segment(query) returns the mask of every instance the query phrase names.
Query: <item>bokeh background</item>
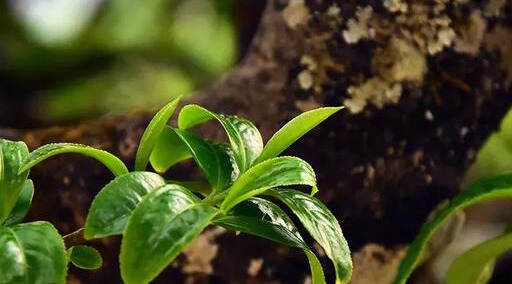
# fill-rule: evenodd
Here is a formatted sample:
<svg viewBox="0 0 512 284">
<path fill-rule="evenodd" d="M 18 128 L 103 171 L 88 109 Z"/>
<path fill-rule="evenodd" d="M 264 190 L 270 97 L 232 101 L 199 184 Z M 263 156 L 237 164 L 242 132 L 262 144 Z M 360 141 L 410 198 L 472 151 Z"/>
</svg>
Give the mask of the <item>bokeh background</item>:
<svg viewBox="0 0 512 284">
<path fill-rule="evenodd" d="M 229 70 L 243 55 L 257 26 L 265 1 L 209 0 L 146 0 L 142 1 L 70 0 L 0 0 L 0 125 L 4 127 L 27 128 L 69 123 L 92 118 L 107 113 L 114 113 L 158 107 L 179 94 L 191 95 Z"/>
</svg>

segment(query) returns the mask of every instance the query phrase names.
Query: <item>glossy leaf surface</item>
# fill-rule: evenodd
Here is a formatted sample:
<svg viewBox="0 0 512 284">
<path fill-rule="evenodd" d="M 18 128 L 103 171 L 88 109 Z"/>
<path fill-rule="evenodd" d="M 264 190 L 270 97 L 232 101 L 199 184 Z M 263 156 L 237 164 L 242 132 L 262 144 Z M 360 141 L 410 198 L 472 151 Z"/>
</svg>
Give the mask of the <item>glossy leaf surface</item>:
<svg viewBox="0 0 512 284">
<path fill-rule="evenodd" d="M 146 194 L 159 187 L 165 185 L 165 180 L 157 174 L 148 172 L 133 172 L 118 177 L 105 186 L 96 196 L 92 203 L 86 220 L 84 236 L 88 239 L 108 236 L 122 233 L 130 216 L 137 205 Z"/>
<path fill-rule="evenodd" d="M 83 269 L 92 270 L 100 268 L 103 264 L 103 261 L 101 255 L 95 248 L 89 246 L 81 245 L 77 245 L 79 246 L 74 246 L 68 249 L 67 253 L 70 262 L 77 267 Z"/>
<path fill-rule="evenodd" d="M 2 266 L 0 268 L 0 283 L 33 284 L 62 284 L 66 282 L 67 262 L 64 244 L 60 235 L 52 225 L 46 222 L 34 222 L 14 226 L 7 229 L 7 235 L 5 227 L 0 230 L 0 254 L 2 255 L 0 262 Z M 16 241 L 11 238 L 14 236 Z"/>
<path fill-rule="evenodd" d="M 164 173 L 171 167 L 177 163 L 192 157 L 189 150 L 187 146 L 175 132 L 172 128 L 166 126 L 162 131 L 151 154 L 150 158 L 150 162 L 153 168 L 159 173 Z"/>
<path fill-rule="evenodd" d="M 314 171 L 308 163 L 301 159 L 294 157 L 279 157 L 267 160 L 256 165 L 240 176 L 231 187 L 226 197 L 221 206 L 221 211 L 226 212 L 240 202 L 248 198 L 262 193 L 271 188 L 275 187 L 291 185 L 308 185 L 312 187 L 312 194 L 316 193 L 316 179 Z"/>
<path fill-rule="evenodd" d="M 274 197 L 285 203 L 299 219 L 303 225 L 313 238 L 324 250 L 326 254 L 333 262 L 336 272 L 337 283 L 349 283 L 352 273 L 352 262 L 349 248 L 347 242 L 344 237 L 339 224 L 335 217 L 321 201 L 311 196 L 295 190 L 289 189 L 279 188 L 270 190 L 266 194 Z"/>
<path fill-rule="evenodd" d="M 138 284 L 147 283 L 156 277 L 189 243 L 193 241 L 217 214 L 217 209 L 202 203 L 189 191 L 179 185 L 166 185 L 145 196 L 130 218 L 122 240 L 120 260 L 121 264 L 121 275 L 126 284 Z"/>
<path fill-rule="evenodd" d="M 113 174 L 117 176 L 128 173 L 128 170 L 122 161 L 115 156 L 106 151 L 100 150 L 89 146 L 71 143 L 54 143 L 45 145 L 31 152 L 28 157 L 24 161 L 20 172 L 26 171 L 42 161 L 58 154 L 73 153 L 81 154 L 96 159 L 107 167 Z"/>
<path fill-rule="evenodd" d="M 227 135 L 231 145 L 237 165 L 241 173 L 245 172 L 254 162 L 261 152 L 263 147 L 263 142 L 260 133 L 253 123 L 245 119 L 234 116 L 219 114 L 217 114 L 197 105 L 186 105 L 181 111 L 179 115 L 178 124 L 180 129 L 187 129 L 194 126 L 212 119 L 216 119 L 223 127 Z"/>
<path fill-rule="evenodd" d="M 292 144 L 316 126 L 333 114 L 344 107 L 324 107 L 305 112 L 294 118 L 277 131 L 266 144 L 256 162 L 261 162 L 268 159 L 276 157 Z"/>
<path fill-rule="evenodd" d="M 135 171 L 144 171 L 148 163 L 151 153 L 167 123 L 171 117 L 179 102 L 181 98 L 181 96 L 166 104 L 161 110 L 159 110 L 150 122 L 143 134 L 137 150 L 135 161 Z"/>
<path fill-rule="evenodd" d="M 20 168 L 24 159 L 28 156 L 28 150 L 26 146 L 23 142 L 14 142 L 3 139 L 0 139 L 0 219 L 0 223 L 1 225 L 10 214 L 27 179 L 28 175 L 28 171 L 19 173 Z"/>
<path fill-rule="evenodd" d="M 308 258 L 310 265 L 312 275 L 313 283 L 318 284 L 325 283 L 325 281 L 322 267 L 315 255 L 310 250 L 303 240 L 292 221 L 283 210 L 271 202 L 260 198 L 253 197 L 239 204 L 229 211 L 227 215 L 215 219 L 214 223 L 229 229 L 261 237 L 292 247 L 298 248 L 303 250 Z"/>
<path fill-rule="evenodd" d="M 405 283 L 408 278 L 420 260 L 425 247 L 429 240 L 438 228 L 458 210 L 461 210 L 471 205 L 482 202 L 492 200 L 508 198 L 512 198 L 512 174 L 505 174 L 479 180 L 457 195 L 449 204 L 437 211 L 431 220 L 423 225 L 415 239 L 410 245 L 407 252 L 400 265 L 397 275 L 395 279 L 395 283 Z"/>
<path fill-rule="evenodd" d="M 9 216 L 4 223 L 7 227 L 8 226 L 14 225 L 21 222 L 29 211 L 34 193 L 34 185 L 31 179 L 26 180 L 13 208 Z"/>
<path fill-rule="evenodd" d="M 228 187 L 238 175 L 238 169 L 235 164 L 232 163 L 228 148 L 221 145 L 211 143 L 192 134 L 187 131 L 175 129 L 174 131 L 186 146 L 208 181 L 213 188 L 217 190 L 222 190 Z"/>
</svg>

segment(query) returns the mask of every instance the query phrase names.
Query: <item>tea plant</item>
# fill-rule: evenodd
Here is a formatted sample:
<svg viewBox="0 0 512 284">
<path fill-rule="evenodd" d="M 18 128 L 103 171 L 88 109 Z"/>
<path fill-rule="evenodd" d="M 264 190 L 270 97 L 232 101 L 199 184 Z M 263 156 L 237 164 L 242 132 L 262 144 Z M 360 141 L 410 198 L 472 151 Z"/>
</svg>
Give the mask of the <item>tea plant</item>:
<svg viewBox="0 0 512 284">
<path fill-rule="evenodd" d="M 102 162 L 116 177 L 99 192 L 92 202 L 83 231 L 84 236 L 87 240 L 122 234 L 120 259 L 121 275 L 125 283 L 149 283 L 189 244 L 209 225 L 218 225 L 228 229 L 261 237 L 304 251 L 310 265 L 313 283 L 325 283 L 323 269 L 315 255 L 305 242 L 290 217 L 272 200 L 276 200 L 289 207 L 312 237 L 323 249 L 334 265 L 337 283 L 347 283 L 351 278 L 352 266 L 349 248 L 335 217 L 319 200 L 313 197 L 317 190 L 315 173 L 310 165 L 299 157 L 277 156 L 312 128 L 340 109 L 332 107 L 322 108 L 306 112 L 290 121 L 264 145 L 259 131 L 250 121 L 234 116 L 215 113 L 196 105 L 187 105 L 179 112 L 177 128 L 166 126 L 179 102 L 179 98 L 166 105 L 156 114 L 143 134 L 136 156 L 134 172 L 129 172 L 123 162 L 107 152 L 82 145 L 63 143 L 45 145 L 30 153 L 22 142 L 0 141 L 0 283 L 64 283 L 69 260 L 79 268 L 94 269 L 101 266 L 101 257 L 92 247 L 76 246 L 66 249 L 62 238 L 51 224 L 45 222 L 19 223 L 28 211 L 33 191 L 32 182 L 27 179 L 30 168 L 51 156 L 64 153 L 81 153 Z M 159 173 L 163 173 L 176 164 L 187 159 L 193 159 L 201 170 L 207 182 L 197 181 L 167 181 L 159 174 L 146 171 L 148 163 Z M 189 129 L 211 120 L 217 121 L 227 134 L 228 144 L 212 142 L 195 135 Z M 310 186 L 311 193 L 307 194 L 289 187 L 295 185 Z"/>
<path fill-rule="evenodd" d="M 459 210 L 461 210 L 475 204 L 487 201 L 508 198 L 512 198 L 512 174 L 505 174 L 479 180 L 464 190 L 449 203 L 434 214 L 431 220 L 423 225 L 415 240 L 411 243 L 405 257 L 401 263 L 395 281 L 396 284 L 406 283 L 408 278 L 421 260 L 422 255 L 429 240 L 444 223 Z M 504 234 L 493 239 L 485 242 L 471 249 L 457 258 L 448 270 L 446 277 L 446 283 L 450 284 L 461 283 L 486 283 L 492 274 L 495 259 L 503 253 L 512 248 L 512 237 L 511 230 L 507 229 Z"/>
</svg>

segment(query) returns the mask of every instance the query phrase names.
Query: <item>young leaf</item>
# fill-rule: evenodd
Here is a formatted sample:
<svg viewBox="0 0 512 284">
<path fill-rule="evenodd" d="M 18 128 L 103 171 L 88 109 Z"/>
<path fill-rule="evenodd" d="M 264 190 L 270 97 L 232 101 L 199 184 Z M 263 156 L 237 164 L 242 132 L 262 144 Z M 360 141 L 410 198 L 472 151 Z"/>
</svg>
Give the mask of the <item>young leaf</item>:
<svg viewBox="0 0 512 284">
<path fill-rule="evenodd" d="M 150 122 L 148 126 L 144 132 L 139 144 L 136 155 L 135 162 L 135 171 L 143 171 L 145 170 L 150 157 L 150 155 L 161 133 L 174 112 L 182 96 L 180 96 L 170 102 L 160 110 L 156 114 Z"/>
<path fill-rule="evenodd" d="M 14 226 L 7 229 L 4 227 L 0 229 L 0 283 L 33 284 L 57 284 L 66 282 L 67 262 L 64 244 L 62 238 L 56 230 L 50 223 L 44 222 L 34 222 Z"/>
<path fill-rule="evenodd" d="M 447 284 L 464 283 L 487 283 L 481 281 L 482 277 L 490 276 L 486 272 L 486 268 L 490 268 L 487 266 L 494 263 L 495 259 L 512 248 L 512 234 L 508 233 L 484 242 L 472 248 L 461 255 L 452 263 L 447 272 L 445 280 Z"/>
<path fill-rule="evenodd" d="M 165 185 L 165 180 L 157 174 L 148 172 L 133 172 L 118 177 L 105 186 L 96 196 L 91 205 L 86 221 L 84 235 L 86 239 L 98 238 L 122 233 L 129 218 L 136 206 L 145 195 L 157 188 Z"/>
<path fill-rule="evenodd" d="M 315 198 L 298 191 L 290 189 L 279 188 L 270 190 L 265 193 L 278 199 L 285 203 L 294 213 L 299 219 L 303 225 L 310 234 L 322 247 L 327 255 L 333 262 L 336 272 L 337 283 L 349 283 L 352 272 L 352 262 L 350 254 L 350 250 L 339 225 L 335 217 L 322 202 Z"/>
<path fill-rule="evenodd" d="M 9 226 L 14 225 L 22 221 L 28 212 L 30 208 L 34 192 L 34 188 L 32 180 L 28 179 L 25 182 L 17 200 L 8 218 L 5 220 L 4 225 Z"/>
<path fill-rule="evenodd" d="M 163 173 L 167 171 L 170 167 L 179 162 L 187 159 L 192 157 L 189 150 L 187 146 L 175 132 L 172 128 L 166 126 L 162 131 L 160 136 L 157 141 L 150 156 L 150 162 L 153 168 L 159 173 Z"/>
<path fill-rule="evenodd" d="M 230 154 L 228 148 L 221 145 L 211 143 L 200 138 L 186 131 L 183 130 L 173 129 L 177 135 L 187 147 L 189 151 L 209 182 L 212 187 L 217 190 L 222 190 L 228 187 L 238 175 L 238 169 L 235 164 L 232 163 Z"/>
<path fill-rule="evenodd" d="M 241 173 L 245 172 L 253 163 L 260 154 L 262 150 L 263 146 L 261 135 L 256 127 L 248 120 L 234 116 L 219 114 L 214 113 L 204 108 L 197 105 L 186 105 L 180 112 L 178 120 L 179 129 L 186 129 L 215 118 L 222 126 L 226 132 L 232 148 L 236 162 Z"/>
<path fill-rule="evenodd" d="M 266 144 L 256 162 L 261 162 L 271 158 L 277 157 L 281 153 L 292 144 L 313 128 L 333 114 L 344 107 L 324 107 L 305 112 L 294 118 L 277 131 Z"/>
<path fill-rule="evenodd" d="M 312 195 L 317 191 L 315 173 L 309 164 L 303 160 L 295 157 L 278 157 L 276 158 L 267 160 L 254 166 L 238 178 L 230 188 L 226 197 L 221 205 L 221 211 L 226 212 L 240 202 L 248 198 L 262 193 L 271 188 L 275 187 L 291 185 L 308 185 L 312 187 Z"/>
<path fill-rule="evenodd" d="M 147 194 L 137 207 L 130 218 L 123 236 L 120 255 L 121 273 L 124 282 L 128 284 L 140 284 L 147 283 L 156 277 L 189 243 L 193 241 L 217 214 L 217 209 L 202 203 L 189 191 L 179 185 L 167 185 Z"/>
<path fill-rule="evenodd" d="M 94 248 L 89 246 L 81 245 L 77 245 L 79 246 L 74 246 L 68 249 L 67 252 L 68 258 L 71 263 L 77 267 L 83 269 L 92 270 L 100 268 L 103 264 L 103 260 L 100 253 Z"/>
<path fill-rule="evenodd" d="M 2 224 L 9 215 L 15 204 L 28 176 L 28 172 L 19 173 L 22 162 L 28 155 L 28 150 L 26 146 L 23 142 L 14 142 L 3 139 L 0 139 L 1 158 L 0 159 L 0 224 Z"/>
<path fill-rule="evenodd" d="M 318 284 L 325 283 L 325 281 L 322 267 L 315 255 L 304 242 L 298 231 L 290 218 L 276 205 L 266 200 L 258 198 L 251 198 L 239 204 L 229 211 L 228 214 L 215 219 L 214 224 L 219 225 L 232 230 L 246 233 L 264 238 L 292 247 L 298 248 L 304 250 L 309 261 L 312 274 L 313 283 Z"/>
<path fill-rule="evenodd" d="M 23 161 L 23 165 L 19 171 L 20 173 L 28 170 L 37 164 L 46 159 L 59 154 L 70 153 L 76 153 L 85 155 L 95 159 L 102 163 L 116 176 L 128 173 L 128 170 L 122 161 L 115 156 L 106 151 L 100 150 L 89 146 L 71 143 L 54 143 L 45 145 L 31 152 L 27 158 Z"/>
<path fill-rule="evenodd" d="M 476 182 L 460 193 L 448 204 L 437 212 L 430 221 L 424 224 L 417 235 L 415 240 L 409 246 L 406 256 L 402 259 L 395 281 L 398 284 L 405 283 L 408 278 L 420 260 L 422 254 L 426 245 L 430 238 L 441 225 L 458 210 L 461 210 L 471 205 L 490 200 L 512 198 L 512 174 L 506 174 L 488 178 L 482 179 Z"/>
</svg>

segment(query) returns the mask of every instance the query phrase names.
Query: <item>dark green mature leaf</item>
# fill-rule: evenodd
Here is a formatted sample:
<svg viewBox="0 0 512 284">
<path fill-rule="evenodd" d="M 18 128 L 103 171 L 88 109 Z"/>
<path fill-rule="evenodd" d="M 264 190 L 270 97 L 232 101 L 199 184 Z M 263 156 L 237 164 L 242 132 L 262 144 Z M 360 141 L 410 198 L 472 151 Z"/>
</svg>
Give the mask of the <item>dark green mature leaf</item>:
<svg viewBox="0 0 512 284">
<path fill-rule="evenodd" d="M 197 105 L 187 105 L 180 112 L 178 120 L 179 129 L 186 129 L 210 120 L 215 118 L 222 126 L 226 132 L 232 148 L 236 162 L 241 173 L 242 173 L 249 169 L 260 154 L 263 147 L 263 143 L 261 135 L 256 127 L 248 120 L 234 116 L 219 114 L 217 114 Z"/>
<path fill-rule="evenodd" d="M 13 208 L 9 216 L 4 223 L 7 227 L 8 226 L 14 225 L 22 221 L 28 212 L 30 208 L 32 200 L 34 193 L 34 186 L 32 180 L 25 180 L 25 183 Z"/>
<path fill-rule="evenodd" d="M 67 254 L 70 262 L 77 267 L 83 269 L 92 270 L 100 268 L 103 264 L 103 260 L 100 253 L 94 248 L 89 246 L 81 245 L 71 247 L 67 250 Z"/>
<path fill-rule="evenodd" d="M 512 173 L 479 180 L 457 195 L 449 204 L 437 211 L 431 220 L 423 225 L 415 240 L 410 245 L 406 255 L 402 260 L 397 275 L 395 279 L 395 283 L 405 283 L 408 278 L 420 260 L 425 247 L 429 240 L 438 228 L 456 212 L 474 204 L 490 200 L 512 198 Z"/>
<path fill-rule="evenodd" d="M 349 283 L 352 273 L 352 262 L 350 254 L 350 250 L 338 222 L 335 217 L 322 202 L 315 198 L 298 191 L 290 189 L 279 188 L 270 190 L 265 193 L 284 202 L 296 215 L 306 229 L 311 235 L 322 247 L 327 255 L 333 262 L 336 272 L 337 283 Z"/>
<path fill-rule="evenodd" d="M 19 172 L 23 172 L 28 170 L 37 164 L 46 159 L 59 154 L 70 153 L 76 153 L 88 156 L 97 160 L 106 166 L 113 174 L 117 176 L 128 173 L 128 170 L 122 161 L 115 156 L 106 151 L 100 150 L 89 146 L 71 143 L 54 143 L 45 145 L 35 150 L 23 161 L 23 165 Z"/>
<path fill-rule="evenodd" d="M 19 172 L 22 162 L 28 155 L 28 150 L 26 146 L 23 142 L 14 142 L 3 139 L 0 139 L 0 198 L 0 224 L 2 224 L 9 215 L 15 204 L 28 176 L 28 171 L 20 173 Z"/>
<path fill-rule="evenodd" d="M 26 274 L 26 259 L 23 250 L 22 244 L 18 240 L 13 230 L 7 227 L 0 226 L 0 283 L 13 283 L 13 279 L 18 279 Z"/>
<path fill-rule="evenodd" d="M 512 249 L 512 234 L 508 233 L 484 242 L 472 248 L 461 255 L 452 263 L 447 272 L 445 280 L 447 284 L 466 283 L 487 283 L 487 281 L 492 274 L 494 261 L 502 254 Z"/>
<path fill-rule="evenodd" d="M 294 118 L 277 131 L 266 144 L 256 162 L 261 162 L 271 158 L 277 157 L 281 153 L 292 144 L 309 131 L 323 121 L 336 112 L 344 107 L 324 107 L 305 112 Z"/>
<path fill-rule="evenodd" d="M 292 185 L 308 185 L 312 187 L 312 195 L 317 191 L 315 173 L 309 164 L 303 160 L 295 157 L 287 157 L 285 156 L 267 160 L 256 165 L 240 176 L 231 187 L 226 197 L 221 205 L 221 211 L 226 212 L 240 202 L 248 198 L 262 193 L 271 188 L 276 187 Z"/>
<path fill-rule="evenodd" d="M 122 233 L 130 216 L 137 205 L 146 194 L 159 187 L 165 185 L 165 180 L 157 174 L 148 172 L 133 172 L 118 177 L 105 186 L 96 196 L 93 201 L 86 220 L 84 236 L 88 239 L 103 237 Z"/>
<path fill-rule="evenodd" d="M 187 146 L 175 132 L 173 129 L 167 126 L 167 127 L 163 129 L 150 156 L 150 162 L 152 166 L 158 173 L 162 173 L 166 172 L 169 168 L 179 162 L 187 159 L 192 157 L 192 156 Z"/>
<path fill-rule="evenodd" d="M 160 110 L 159 110 L 150 122 L 144 133 L 142 137 L 136 154 L 135 163 L 135 171 L 144 171 L 148 163 L 151 153 L 157 142 L 162 132 L 177 106 L 182 96 L 180 96 L 170 102 Z"/>
<path fill-rule="evenodd" d="M 44 222 L 34 222 L 14 226 L 7 229 L 4 227 L 0 229 L 0 283 L 25 284 L 57 284 L 66 282 L 67 262 L 64 244 L 62 238 L 56 230 L 50 223 Z"/>
<path fill-rule="evenodd" d="M 235 164 L 231 161 L 231 157 L 228 148 L 221 145 L 211 143 L 200 138 L 187 131 L 183 130 L 174 129 L 175 132 L 182 141 L 187 147 L 189 151 L 211 185 L 216 190 L 222 190 L 228 187 L 238 175 L 239 171 Z"/>
<path fill-rule="evenodd" d="M 217 214 L 217 209 L 200 202 L 193 194 L 183 187 L 176 185 L 166 185 L 146 195 L 130 217 L 122 242 L 120 258 L 122 279 L 128 284 L 140 284 L 147 283 L 153 279 L 180 253 L 182 249 L 192 242 Z"/>
<path fill-rule="evenodd" d="M 313 284 L 325 283 L 325 281 L 322 267 L 315 255 L 310 250 L 303 240 L 291 219 L 276 205 L 269 201 L 258 198 L 249 198 L 249 199 L 237 205 L 225 215 L 215 219 L 214 223 L 229 229 L 246 233 L 264 238 L 289 246 L 298 248 L 304 250 L 309 260 L 312 274 Z"/>
</svg>

